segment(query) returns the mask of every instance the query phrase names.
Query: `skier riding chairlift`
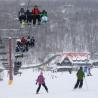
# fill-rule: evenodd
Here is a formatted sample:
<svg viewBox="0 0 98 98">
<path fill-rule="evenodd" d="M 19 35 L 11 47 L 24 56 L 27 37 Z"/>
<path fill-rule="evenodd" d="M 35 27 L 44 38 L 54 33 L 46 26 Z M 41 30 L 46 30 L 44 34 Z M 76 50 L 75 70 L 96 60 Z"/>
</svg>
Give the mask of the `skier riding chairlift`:
<svg viewBox="0 0 98 98">
<path fill-rule="evenodd" d="M 30 47 L 34 47 L 35 43 L 35 41 L 34 37 L 32 37 L 28 36 L 27 41 L 27 45 Z"/>
<path fill-rule="evenodd" d="M 44 9 L 41 13 L 41 21 L 42 23 L 46 23 L 48 20 L 47 11 L 45 10 Z"/>
<path fill-rule="evenodd" d="M 40 14 L 41 12 L 37 5 L 36 4 L 32 10 L 33 18 L 33 25 L 37 24 L 36 23 L 36 21 L 38 21 L 38 25 L 40 25 L 41 19 Z"/>
<path fill-rule="evenodd" d="M 22 37 L 21 40 L 22 45 L 26 45 L 27 43 L 27 41 L 25 37 Z"/>
<path fill-rule="evenodd" d="M 27 9 L 26 14 L 26 20 L 28 24 L 31 24 L 33 18 L 32 14 L 33 13 L 28 10 L 30 9 Z"/>
<path fill-rule="evenodd" d="M 24 8 L 21 8 L 18 14 L 18 16 L 20 23 L 27 21 L 26 20 L 26 16 Z"/>
</svg>

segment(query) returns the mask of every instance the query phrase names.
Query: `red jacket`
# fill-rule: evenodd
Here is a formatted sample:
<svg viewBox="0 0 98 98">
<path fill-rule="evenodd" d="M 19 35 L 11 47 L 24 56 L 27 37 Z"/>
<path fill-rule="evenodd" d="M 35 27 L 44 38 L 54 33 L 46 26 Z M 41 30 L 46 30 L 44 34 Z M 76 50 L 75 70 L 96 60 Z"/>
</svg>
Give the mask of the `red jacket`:
<svg viewBox="0 0 98 98">
<path fill-rule="evenodd" d="M 23 36 L 21 39 L 21 43 L 24 44 L 28 43 L 27 42 L 27 41 Z"/>
<path fill-rule="evenodd" d="M 45 79 L 43 75 L 39 75 L 36 81 L 36 82 L 40 84 L 44 84 L 45 83 Z"/>
<path fill-rule="evenodd" d="M 42 12 L 37 8 L 33 8 L 35 9 L 32 9 L 32 14 L 38 15 Z"/>
</svg>

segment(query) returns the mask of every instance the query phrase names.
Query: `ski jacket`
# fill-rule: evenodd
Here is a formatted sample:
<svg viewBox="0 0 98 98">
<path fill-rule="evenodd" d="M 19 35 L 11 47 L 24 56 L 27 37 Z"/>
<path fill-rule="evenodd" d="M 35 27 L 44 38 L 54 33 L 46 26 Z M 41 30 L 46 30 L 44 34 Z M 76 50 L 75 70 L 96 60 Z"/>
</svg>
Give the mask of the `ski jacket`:
<svg viewBox="0 0 98 98">
<path fill-rule="evenodd" d="M 32 9 L 32 14 L 37 15 L 38 15 L 42 12 L 37 8 L 33 8 L 35 9 Z"/>
<path fill-rule="evenodd" d="M 27 42 L 27 41 L 23 36 L 21 39 L 21 43 L 24 44 L 28 43 Z"/>
<path fill-rule="evenodd" d="M 26 14 L 27 17 L 32 16 L 32 13 L 28 10 L 27 9 Z"/>
<path fill-rule="evenodd" d="M 23 8 L 21 8 L 18 14 L 18 16 L 24 16 L 25 14 L 25 12 Z"/>
<path fill-rule="evenodd" d="M 46 16 L 47 16 L 47 12 L 45 11 L 44 10 L 41 14 L 41 17 Z"/>
<path fill-rule="evenodd" d="M 43 75 L 39 75 L 36 81 L 36 83 L 43 84 L 45 83 L 45 79 Z"/>
<path fill-rule="evenodd" d="M 83 71 L 83 70 L 80 69 L 77 73 L 77 76 L 78 80 L 83 80 L 83 77 L 85 77 L 85 75 Z"/>
</svg>

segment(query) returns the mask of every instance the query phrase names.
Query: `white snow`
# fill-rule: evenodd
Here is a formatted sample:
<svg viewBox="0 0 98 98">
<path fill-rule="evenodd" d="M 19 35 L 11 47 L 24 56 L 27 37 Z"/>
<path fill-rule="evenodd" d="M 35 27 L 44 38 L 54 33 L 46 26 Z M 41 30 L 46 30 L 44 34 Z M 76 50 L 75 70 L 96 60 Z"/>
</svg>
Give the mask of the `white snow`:
<svg viewBox="0 0 98 98">
<path fill-rule="evenodd" d="M 44 72 L 44 74 L 46 81 L 46 85 L 48 86 L 49 92 L 50 93 L 46 93 L 46 92 L 43 87 L 40 90 L 39 94 L 36 95 L 36 90 L 38 86 L 36 84 L 36 79 L 39 74 L 39 72 L 35 71 L 33 72 L 31 69 L 27 70 L 22 70 L 23 73 L 20 77 L 19 75 L 15 76 L 14 75 L 14 80 L 12 85 L 9 86 L 8 83 L 8 77 L 6 72 L 3 73 L 5 73 L 4 76 L 4 81 L 0 82 L 0 98 L 98 98 L 98 90 L 97 86 L 98 80 L 98 69 L 94 69 L 96 68 L 92 69 L 92 72 L 93 76 L 86 77 L 84 83 L 83 88 L 81 89 L 73 90 L 73 88 L 76 82 L 76 73 L 74 72 L 71 74 L 67 73 L 69 72 L 58 73 Z"/>
<path fill-rule="evenodd" d="M 21 5 L 19 6 L 25 6 L 26 5 L 25 2 L 23 2 L 19 4 Z"/>
</svg>

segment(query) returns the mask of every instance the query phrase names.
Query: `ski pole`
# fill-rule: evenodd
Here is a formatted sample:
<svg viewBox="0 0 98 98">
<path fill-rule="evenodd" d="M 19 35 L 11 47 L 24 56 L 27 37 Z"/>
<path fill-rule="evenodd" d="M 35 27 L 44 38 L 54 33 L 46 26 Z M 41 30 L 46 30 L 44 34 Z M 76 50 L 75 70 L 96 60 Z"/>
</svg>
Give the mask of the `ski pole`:
<svg viewBox="0 0 98 98">
<path fill-rule="evenodd" d="M 84 78 L 85 84 L 87 89 L 88 89 L 88 85 L 86 79 L 87 78 Z"/>
</svg>

